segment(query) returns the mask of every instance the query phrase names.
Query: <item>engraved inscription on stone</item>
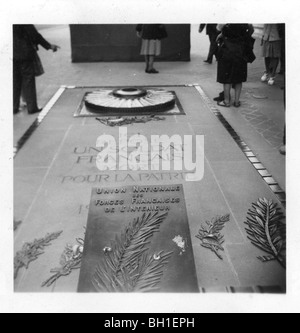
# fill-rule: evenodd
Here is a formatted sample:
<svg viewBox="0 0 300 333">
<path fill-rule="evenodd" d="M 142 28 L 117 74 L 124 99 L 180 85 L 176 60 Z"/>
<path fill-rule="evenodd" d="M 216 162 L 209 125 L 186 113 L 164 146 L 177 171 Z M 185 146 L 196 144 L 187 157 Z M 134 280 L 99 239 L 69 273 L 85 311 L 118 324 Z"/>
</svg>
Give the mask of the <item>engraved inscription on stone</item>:
<svg viewBox="0 0 300 333">
<path fill-rule="evenodd" d="M 198 285 L 186 209 L 182 184 L 176 185 L 127 186 L 107 188 L 99 187 L 93 188 L 89 208 L 85 239 L 85 244 L 78 286 L 78 292 L 198 292 Z"/>
</svg>

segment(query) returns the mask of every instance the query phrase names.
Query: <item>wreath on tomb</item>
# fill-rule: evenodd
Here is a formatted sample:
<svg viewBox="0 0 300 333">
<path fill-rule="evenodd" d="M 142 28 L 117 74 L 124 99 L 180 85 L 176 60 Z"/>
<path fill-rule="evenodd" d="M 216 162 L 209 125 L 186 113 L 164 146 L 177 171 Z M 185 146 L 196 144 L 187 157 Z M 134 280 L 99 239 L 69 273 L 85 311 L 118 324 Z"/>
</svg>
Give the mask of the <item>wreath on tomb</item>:
<svg viewBox="0 0 300 333">
<path fill-rule="evenodd" d="M 252 244 L 267 253 L 267 255 L 257 257 L 260 261 L 265 262 L 276 260 L 285 268 L 286 264 L 285 252 L 286 250 L 286 228 L 282 220 L 284 216 L 277 204 L 270 200 L 260 198 L 257 202 L 252 204 L 252 208 L 248 211 L 246 224 L 248 227 L 246 229 L 248 237 Z"/>
<path fill-rule="evenodd" d="M 170 257 L 173 252 L 160 251 L 156 253 L 149 253 L 148 245 L 151 243 L 150 238 L 159 230 L 160 226 L 165 219 L 168 213 L 159 214 L 158 212 L 145 214 L 135 219 L 127 226 L 123 230 L 120 235 L 116 235 L 110 246 L 103 249 L 104 254 L 104 258 L 97 266 L 94 274 L 92 278 L 92 282 L 97 292 L 152 292 L 158 290 L 164 272 L 163 267 L 167 265 Z"/>
<path fill-rule="evenodd" d="M 81 265 L 83 251 L 84 241 L 81 237 L 76 239 L 77 244 L 71 245 L 73 244 L 67 244 L 60 258 L 60 267 L 57 267 L 50 270 L 50 273 L 55 273 L 42 283 L 41 287 L 49 287 L 61 277 L 66 276 L 72 273 L 72 271 L 76 269 L 80 269 Z"/>
<path fill-rule="evenodd" d="M 37 260 L 40 255 L 44 253 L 44 251 L 45 247 L 50 245 L 52 241 L 58 238 L 62 232 L 63 231 L 58 231 L 60 232 L 49 233 L 44 237 L 39 239 L 35 239 L 35 240 L 31 242 L 27 242 L 23 245 L 22 250 L 18 251 L 16 254 L 14 258 L 14 278 L 15 280 L 17 276 L 19 271 L 24 266 L 27 270 L 31 262 Z"/>
<path fill-rule="evenodd" d="M 216 254 L 219 259 L 223 260 L 222 256 L 220 255 L 219 251 L 225 251 L 222 245 L 224 242 L 224 237 L 221 233 L 221 231 L 224 227 L 225 223 L 230 220 L 230 215 L 229 214 L 222 216 L 218 216 L 214 218 L 210 221 L 206 221 L 206 225 L 201 225 L 197 235 L 195 237 L 201 240 L 201 246 L 209 249 Z"/>
<path fill-rule="evenodd" d="M 103 124 L 111 127 L 127 125 L 135 123 L 144 123 L 152 121 L 160 121 L 165 120 L 165 117 L 161 117 L 154 115 L 149 115 L 145 116 L 132 116 L 118 117 L 114 117 L 94 118 Z"/>
</svg>

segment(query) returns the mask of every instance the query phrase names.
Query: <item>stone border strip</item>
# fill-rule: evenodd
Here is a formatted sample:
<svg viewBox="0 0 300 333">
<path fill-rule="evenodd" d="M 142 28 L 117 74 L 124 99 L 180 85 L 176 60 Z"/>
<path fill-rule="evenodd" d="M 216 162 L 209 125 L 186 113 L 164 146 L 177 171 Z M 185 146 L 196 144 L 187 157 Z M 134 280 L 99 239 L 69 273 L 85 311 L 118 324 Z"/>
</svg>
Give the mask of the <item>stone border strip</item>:
<svg viewBox="0 0 300 333">
<path fill-rule="evenodd" d="M 237 144 L 249 161 L 259 174 L 269 187 L 270 189 L 276 196 L 284 208 L 286 207 L 286 194 L 284 190 L 280 187 L 278 183 L 259 160 L 253 152 L 236 131 L 232 127 L 224 117 L 219 110 L 213 103 L 205 93 L 199 84 L 191 84 L 199 93 L 209 108 L 222 124 Z"/>
<path fill-rule="evenodd" d="M 18 141 L 16 145 L 13 148 L 13 157 L 17 156 L 16 155 L 30 137 L 42 122 L 43 120 L 47 115 L 53 106 L 57 101 L 60 97 L 67 87 L 63 86 L 61 86 L 50 100 L 39 114 L 38 116 Z"/>
<path fill-rule="evenodd" d="M 236 287 L 232 286 L 225 286 L 223 287 L 200 287 L 200 293 L 257 293 L 276 294 L 280 294 L 285 293 L 285 289 L 284 291 L 280 286 L 247 286 L 243 287 L 239 286 Z"/>
</svg>

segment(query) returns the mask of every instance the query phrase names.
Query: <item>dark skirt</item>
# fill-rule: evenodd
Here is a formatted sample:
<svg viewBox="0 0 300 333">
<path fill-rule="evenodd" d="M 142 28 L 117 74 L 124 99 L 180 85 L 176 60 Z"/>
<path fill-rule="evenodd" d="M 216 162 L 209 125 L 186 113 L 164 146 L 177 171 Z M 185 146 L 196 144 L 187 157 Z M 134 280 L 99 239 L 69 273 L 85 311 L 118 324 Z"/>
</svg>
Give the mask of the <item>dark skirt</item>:
<svg viewBox="0 0 300 333">
<path fill-rule="evenodd" d="M 247 81 L 247 61 L 243 57 L 243 51 L 244 46 L 237 43 L 233 43 L 227 42 L 223 49 L 221 49 L 218 59 L 217 76 L 217 82 L 224 84 L 235 84 L 245 82 Z"/>
</svg>

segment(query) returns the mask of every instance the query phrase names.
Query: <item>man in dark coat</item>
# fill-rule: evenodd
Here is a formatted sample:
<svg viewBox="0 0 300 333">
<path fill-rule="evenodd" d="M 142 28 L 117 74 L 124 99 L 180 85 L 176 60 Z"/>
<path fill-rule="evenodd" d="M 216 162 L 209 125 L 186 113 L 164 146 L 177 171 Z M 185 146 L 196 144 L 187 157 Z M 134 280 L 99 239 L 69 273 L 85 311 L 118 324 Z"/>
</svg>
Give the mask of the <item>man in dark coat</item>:
<svg viewBox="0 0 300 333">
<path fill-rule="evenodd" d="M 217 49 L 217 44 L 216 39 L 218 35 L 220 32 L 216 29 L 217 25 L 218 24 L 200 24 L 199 29 L 199 33 L 201 33 L 204 29 L 206 25 L 206 34 L 209 36 L 210 44 L 209 52 L 206 60 L 203 61 L 210 64 L 211 64 L 213 59 L 214 54 L 216 57 Z"/>
<path fill-rule="evenodd" d="M 35 78 L 35 58 L 37 54 L 38 45 L 42 46 L 47 50 L 51 49 L 55 53 L 59 47 L 46 41 L 33 25 L 13 25 L 13 113 L 15 114 L 19 112 L 20 100 L 22 90 L 27 105 L 28 113 L 31 114 L 41 111 L 38 107 L 37 102 Z"/>
</svg>

